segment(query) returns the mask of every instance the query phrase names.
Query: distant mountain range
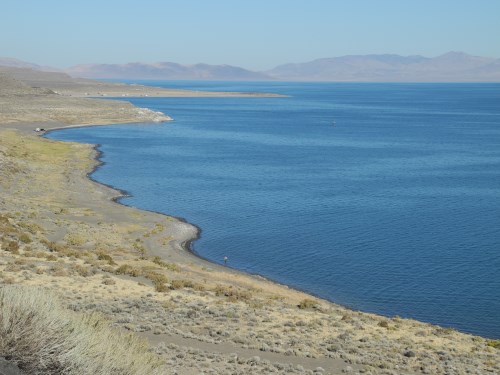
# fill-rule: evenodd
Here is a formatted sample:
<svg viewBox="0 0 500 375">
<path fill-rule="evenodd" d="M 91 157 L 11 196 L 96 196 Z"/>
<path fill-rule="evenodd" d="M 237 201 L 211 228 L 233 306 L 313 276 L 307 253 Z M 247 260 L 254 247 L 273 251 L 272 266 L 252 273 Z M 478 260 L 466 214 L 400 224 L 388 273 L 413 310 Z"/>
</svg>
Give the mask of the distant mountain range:
<svg viewBox="0 0 500 375">
<path fill-rule="evenodd" d="M 44 71 L 60 71 L 60 70 L 52 67 L 42 66 L 32 63 L 9 57 L 1 57 L 0 55 L 0 66 L 9 67 L 30 69 Z"/>
<path fill-rule="evenodd" d="M 250 71 L 243 68 L 227 65 L 211 65 L 205 64 L 185 65 L 169 62 L 160 62 L 151 64 L 136 62 L 137 63 L 119 64 L 90 64 L 74 66 L 66 70 L 69 75 L 87 78 L 120 78 L 143 79 L 167 79 L 218 80 L 255 80 L 270 79 L 267 75 L 262 73 Z"/>
<path fill-rule="evenodd" d="M 374 55 L 355 55 L 320 59 L 305 63 L 281 65 L 265 73 L 276 79 L 285 80 L 333 81 L 382 82 L 450 82 L 485 81 L 500 81 L 500 59 L 473 56 L 459 52 L 450 52 L 434 58 L 429 58 L 421 56 L 401 56 L 392 54 Z"/>
<path fill-rule="evenodd" d="M 77 65 L 64 70 L 52 69 L 10 58 L 0 58 L 0 66 L 3 65 L 49 71 L 61 71 L 75 77 L 90 78 L 188 80 L 266 80 L 311 81 L 370 82 L 500 82 L 500 59 L 473 56 L 460 52 L 450 52 L 437 57 L 430 58 L 417 55 L 411 56 L 403 56 L 392 54 L 368 55 L 352 55 L 339 57 L 318 59 L 310 62 L 280 65 L 268 71 L 256 72 L 239 67 L 227 65 L 210 65 L 206 64 L 184 65 L 170 62 L 114 64 L 93 64 Z"/>
</svg>

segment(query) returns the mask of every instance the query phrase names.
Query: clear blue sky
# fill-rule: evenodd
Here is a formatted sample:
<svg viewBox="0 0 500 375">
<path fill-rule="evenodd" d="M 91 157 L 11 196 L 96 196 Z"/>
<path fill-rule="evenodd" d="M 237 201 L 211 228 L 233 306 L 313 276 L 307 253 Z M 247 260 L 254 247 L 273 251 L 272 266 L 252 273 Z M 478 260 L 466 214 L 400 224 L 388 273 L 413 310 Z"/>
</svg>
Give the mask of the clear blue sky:
<svg viewBox="0 0 500 375">
<path fill-rule="evenodd" d="M 394 53 L 404 55 L 419 54 L 430 57 L 453 50 L 478 55 L 500 58 L 500 0 L 67 0 L 0 0 L 0 56 L 8 56 L 44 65 L 64 67 L 80 63 L 112 63 L 169 61 L 188 64 L 202 62 L 213 64 L 231 64 L 255 70 L 269 69 L 281 63 L 309 61 L 318 58 L 351 54 Z"/>
</svg>

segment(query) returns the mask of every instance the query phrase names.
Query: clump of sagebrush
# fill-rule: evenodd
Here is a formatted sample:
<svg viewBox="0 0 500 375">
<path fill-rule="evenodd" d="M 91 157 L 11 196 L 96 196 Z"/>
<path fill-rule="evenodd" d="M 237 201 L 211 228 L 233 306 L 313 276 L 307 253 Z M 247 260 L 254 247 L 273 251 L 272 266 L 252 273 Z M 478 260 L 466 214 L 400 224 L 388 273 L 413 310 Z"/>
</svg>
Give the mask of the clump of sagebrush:
<svg viewBox="0 0 500 375">
<path fill-rule="evenodd" d="M 318 303 L 315 301 L 311 299 L 305 298 L 307 299 L 303 299 L 298 305 L 298 308 L 301 309 L 309 309 L 314 308 L 318 306 Z"/>
<path fill-rule="evenodd" d="M 111 329 L 106 321 L 98 315 L 77 313 L 64 308 L 52 294 L 41 288 L 10 285 L 0 286 L 0 357 L 8 357 L 17 362 L 22 370 L 31 374 L 93 374 L 140 375 L 165 373 L 160 359 L 148 350 L 147 344 L 131 334 Z"/>
<path fill-rule="evenodd" d="M 180 268 L 175 264 L 166 262 L 162 260 L 159 256 L 155 256 L 152 260 L 152 262 L 160 266 L 172 271 L 179 272 L 180 270 Z"/>
<path fill-rule="evenodd" d="M 113 259 L 112 256 L 103 252 L 99 252 L 98 254 L 97 252 L 97 259 L 99 260 L 103 260 L 107 262 L 108 262 L 109 265 L 116 265 L 116 263 Z"/>
<path fill-rule="evenodd" d="M 228 297 L 228 300 L 232 302 L 241 301 L 249 301 L 252 296 L 249 291 L 243 290 L 237 288 L 233 288 L 233 286 L 229 286 L 217 285 L 214 290 L 216 296 L 221 296 Z"/>
<path fill-rule="evenodd" d="M 118 267 L 115 271 L 116 274 L 120 274 L 127 275 L 134 277 L 137 277 L 142 275 L 142 274 L 141 270 L 128 264 L 122 264 L 122 265 Z"/>
<path fill-rule="evenodd" d="M 486 343 L 487 346 L 500 349 L 500 340 L 488 340 Z"/>
</svg>

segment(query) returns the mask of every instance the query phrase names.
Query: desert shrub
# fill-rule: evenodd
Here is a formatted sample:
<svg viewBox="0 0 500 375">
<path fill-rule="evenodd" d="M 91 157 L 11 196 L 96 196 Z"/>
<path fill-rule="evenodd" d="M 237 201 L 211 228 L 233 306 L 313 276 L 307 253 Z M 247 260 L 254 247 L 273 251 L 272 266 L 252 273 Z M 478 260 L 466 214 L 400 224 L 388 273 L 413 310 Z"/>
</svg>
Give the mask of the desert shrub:
<svg viewBox="0 0 500 375">
<path fill-rule="evenodd" d="M 383 320 L 381 321 L 377 324 L 379 327 L 385 328 L 389 328 L 389 323 L 385 320 Z"/>
<path fill-rule="evenodd" d="M 128 264 L 124 264 L 122 265 L 116 269 L 115 273 L 118 274 L 131 275 L 129 276 L 137 277 L 141 275 L 141 270 Z"/>
<path fill-rule="evenodd" d="M 455 332 L 455 331 L 453 328 L 449 327 L 443 328 L 445 327 L 438 327 L 434 330 L 434 334 L 438 335 L 439 336 L 443 336 L 449 335 Z"/>
<path fill-rule="evenodd" d="M 132 245 L 135 250 L 140 254 L 141 259 L 143 259 L 145 258 L 146 250 L 142 243 L 140 239 L 136 239 L 136 240 Z"/>
<path fill-rule="evenodd" d="M 27 233 L 23 233 L 19 236 L 19 240 L 24 243 L 27 244 L 27 243 L 31 243 L 32 241 L 30 237 Z"/>
<path fill-rule="evenodd" d="M 108 262 L 108 264 L 112 265 L 116 265 L 116 263 L 110 255 L 103 252 L 99 252 L 97 258 L 99 260 L 103 260 Z"/>
<path fill-rule="evenodd" d="M 4 277 L 3 279 L 3 283 L 6 284 L 13 284 L 15 283 L 15 279 L 12 277 Z"/>
<path fill-rule="evenodd" d="M 197 291 L 204 291 L 206 290 L 205 285 L 204 285 L 200 283 L 194 283 L 194 286 L 193 284 L 192 289 L 196 290 Z"/>
<path fill-rule="evenodd" d="M 127 264 L 123 264 L 117 268 L 115 272 L 117 274 L 127 274 L 128 272 L 128 271 L 133 267 Z"/>
<path fill-rule="evenodd" d="M 74 246 L 78 246 L 82 245 L 87 242 L 85 237 L 82 235 L 81 234 L 72 232 L 73 233 L 68 233 L 64 238 L 67 244 Z"/>
<path fill-rule="evenodd" d="M 500 349 L 500 340 L 488 340 L 486 343 L 487 346 L 495 348 Z"/>
<path fill-rule="evenodd" d="M 55 242 L 49 241 L 41 241 L 48 249 L 51 252 L 56 252 L 65 255 L 67 254 L 69 250 L 67 246 Z"/>
<path fill-rule="evenodd" d="M 51 254 L 45 254 L 45 256 L 46 260 L 51 261 L 56 261 L 57 259 L 57 257 L 55 255 Z"/>
<path fill-rule="evenodd" d="M 353 321 L 353 317 L 349 314 L 344 314 L 341 319 L 342 321 L 347 322 L 351 322 Z"/>
<path fill-rule="evenodd" d="M 172 280 L 170 284 L 170 288 L 176 290 L 174 289 L 191 288 L 195 285 L 194 284 L 191 280 L 180 279 L 176 279 L 178 280 Z"/>
<path fill-rule="evenodd" d="M 58 253 L 61 256 L 72 257 L 77 258 L 81 258 L 81 253 L 75 250 L 73 250 L 69 248 L 66 246 L 60 244 L 56 244 L 54 248 L 55 249 L 54 251 Z"/>
<path fill-rule="evenodd" d="M 164 373 L 160 359 L 148 350 L 147 344 L 132 334 L 111 329 L 106 321 L 98 315 L 77 313 L 64 308 L 55 297 L 43 289 L 9 285 L 0 287 L 0 356 L 8 357 L 17 362 L 26 373 L 35 374 L 102 375 L 107 374 L 140 375 Z"/>
<path fill-rule="evenodd" d="M 168 278 L 164 275 L 157 272 L 151 271 L 143 273 L 145 274 L 143 275 L 154 283 L 159 283 L 163 284 L 168 282 Z"/>
<path fill-rule="evenodd" d="M 165 230 L 165 226 L 163 224 L 157 223 L 156 225 L 155 223 L 155 228 L 149 233 L 153 234 L 157 234 L 160 233 Z"/>
<path fill-rule="evenodd" d="M 14 263 L 18 265 L 25 265 L 29 263 L 29 261 L 27 259 L 23 258 L 17 258 L 19 259 L 15 259 Z"/>
<path fill-rule="evenodd" d="M 110 278 L 105 278 L 107 279 L 104 279 L 102 283 L 105 285 L 115 285 L 116 283 L 116 281 Z"/>
<path fill-rule="evenodd" d="M 23 254 L 24 257 L 36 257 L 36 253 L 34 251 L 28 250 L 25 249 L 24 253 Z"/>
<path fill-rule="evenodd" d="M 156 227 L 151 230 L 151 231 L 144 234 L 143 237 L 148 238 L 152 235 L 155 235 L 161 233 L 165 229 L 164 225 L 158 223 L 154 226 Z"/>
<path fill-rule="evenodd" d="M 50 271 L 53 276 L 57 276 L 62 277 L 68 276 L 68 272 L 66 268 L 62 265 L 60 264 L 56 264 L 50 268 Z"/>
<path fill-rule="evenodd" d="M 37 232 L 41 232 L 44 230 L 38 224 L 32 223 L 23 222 L 19 222 L 18 225 L 22 228 L 27 230 L 32 234 L 36 234 Z"/>
<path fill-rule="evenodd" d="M 15 241 L 9 241 L 5 250 L 12 253 L 13 254 L 19 254 L 19 244 Z"/>
<path fill-rule="evenodd" d="M 87 267 L 80 264 L 75 264 L 73 267 L 74 271 L 79 275 L 85 277 L 87 277 L 93 275 L 94 273 L 91 267 Z"/>
<path fill-rule="evenodd" d="M 19 272 L 23 269 L 20 265 L 15 263 L 16 262 L 11 262 L 7 264 L 4 269 L 9 272 Z"/>
<path fill-rule="evenodd" d="M 298 308 L 301 309 L 309 309 L 314 308 L 319 304 L 314 300 L 310 299 L 306 298 L 307 299 L 303 299 L 298 305 Z"/>
<path fill-rule="evenodd" d="M 110 273 L 114 273 L 115 271 L 114 267 L 110 265 L 104 265 L 99 267 L 102 271 Z"/>
<path fill-rule="evenodd" d="M 238 301 L 247 301 L 251 299 L 251 293 L 247 291 L 242 290 L 229 286 L 229 287 L 221 285 L 217 285 L 215 288 L 214 293 L 215 291 L 216 296 L 223 296 L 228 297 L 229 300 L 233 302 Z"/>
<path fill-rule="evenodd" d="M 164 283 L 156 282 L 154 282 L 155 291 L 158 292 L 163 293 L 168 291 L 169 289 Z"/>
<path fill-rule="evenodd" d="M 156 256 L 152 259 L 153 263 L 154 263 L 162 267 L 175 272 L 180 272 L 180 267 L 175 264 L 166 262 L 162 260 L 159 256 Z"/>
</svg>

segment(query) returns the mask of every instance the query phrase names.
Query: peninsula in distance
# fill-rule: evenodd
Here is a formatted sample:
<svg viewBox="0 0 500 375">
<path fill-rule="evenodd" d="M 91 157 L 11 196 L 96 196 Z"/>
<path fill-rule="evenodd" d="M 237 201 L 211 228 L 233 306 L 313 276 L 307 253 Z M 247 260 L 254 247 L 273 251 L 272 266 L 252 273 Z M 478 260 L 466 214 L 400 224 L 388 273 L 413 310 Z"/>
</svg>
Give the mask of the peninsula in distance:
<svg viewBox="0 0 500 375">
<path fill-rule="evenodd" d="M 404 56 L 393 54 L 350 55 L 337 57 L 317 59 L 309 62 L 282 64 L 270 70 L 258 72 L 235 66 L 202 64 L 184 65 L 173 62 L 158 62 L 154 63 L 134 62 L 123 64 L 80 64 L 64 69 L 45 67 L 11 58 L 0 58 L 0 65 L 49 71 L 61 71 L 75 77 L 102 79 L 143 79 L 166 80 L 256 80 L 308 81 L 369 82 L 500 82 L 500 59 L 470 55 L 462 52 L 449 52 L 436 57 L 426 57 L 418 55 Z"/>
</svg>

